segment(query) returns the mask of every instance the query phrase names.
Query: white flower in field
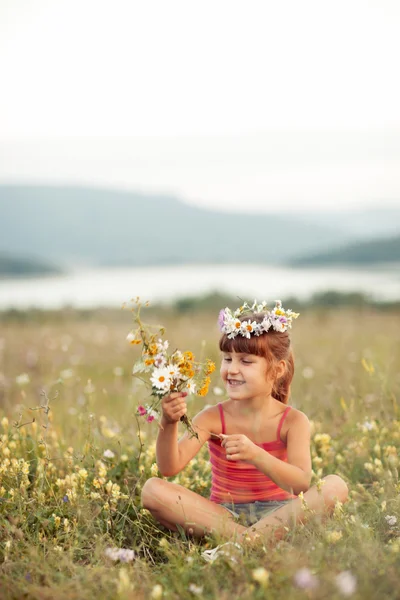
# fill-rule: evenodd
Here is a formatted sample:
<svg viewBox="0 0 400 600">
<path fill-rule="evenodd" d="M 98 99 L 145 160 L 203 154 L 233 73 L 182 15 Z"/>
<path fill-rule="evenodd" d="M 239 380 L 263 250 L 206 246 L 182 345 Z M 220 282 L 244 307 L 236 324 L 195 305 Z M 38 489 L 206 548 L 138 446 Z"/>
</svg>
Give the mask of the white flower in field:
<svg viewBox="0 0 400 600">
<path fill-rule="evenodd" d="M 128 563 L 126 562 L 131 562 L 135 559 L 135 555 L 134 550 L 121 548 L 122 549 L 108 547 L 104 552 L 105 556 L 110 559 L 114 561 L 118 561 Z"/>
<path fill-rule="evenodd" d="M 309 366 L 303 369 L 302 374 L 304 379 L 312 379 L 314 376 L 314 371 L 311 366 L 310 368 Z"/>
<path fill-rule="evenodd" d="M 69 368 L 70 369 L 65 369 L 60 372 L 60 377 L 61 379 L 66 380 L 71 379 L 74 375 L 74 374 L 73 370 Z"/>
<path fill-rule="evenodd" d="M 189 380 L 186 382 L 186 386 L 184 391 L 186 391 L 190 394 L 194 394 L 196 389 L 196 384 L 192 381 L 194 380 Z"/>
<path fill-rule="evenodd" d="M 162 598 L 163 594 L 163 588 L 160 584 L 156 584 L 153 588 L 151 592 L 150 596 L 152 600 L 159 600 Z"/>
<path fill-rule="evenodd" d="M 188 589 L 192 594 L 197 595 L 202 595 L 203 591 L 203 586 L 197 586 L 196 584 L 192 583 L 190 585 L 189 583 Z"/>
<path fill-rule="evenodd" d="M 265 587 L 268 583 L 269 579 L 269 573 L 265 568 L 261 567 L 257 568 L 252 570 L 252 577 L 256 582 Z"/>
<path fill-rule="evenodd" d="M 362 426 L 363 427 L 368 431 L 370 431 L 374 429 L 374 423 L 367 421 L 365 421 Z"/>
<path fill-rule="evenodd" d="M 22 386 L 26 385 L 30 383 L 30 378 L 28 374 L 26 373 L 22 373 L 16 377 L 16 381 L 17 385 Z"/>
<path fill-rule="evenodd" d="M 158 369 L 154 369 L 150 380 L 153 386 L 159 390 L 164 391 L 168 391 L 170 387 L 171 381 L 168 367 Z"/>
<path fill-rule="evenodd" d="M 318 580 L 316 576 L 312 574 L 308 568 L 301 568 L 295 573 L 294 578 L 294 582 L 297 587 L 303 589 L 315 589 L 318 585 Z"/>
<path fill-rule="evenodd" d="M 103 456 L 110 459 L 115 457 L 115 455 L 113 451 L 109 449 L 106 449 L 103 454 Z"/>
<path fill-rule="evenodd" d="M 220 396 L 224 394 L 224 393 L 223 389 L 217 386 L 216 385 L 213 389 L 213 394 L 216 396 Z"/>
<path fill-rule="evenodd" d="M 393 526 L 396 525 L 397 521 L 397 517 L 395 516 L 386 515 L 385 518 L 389 526 Z"/>
<path fill-rule="evenodd" d="M 354 575 L 349 571 L 344 571 L 336 576 L 335 581 L 337 587 L 340 592 L 345 596 L 351 596 L 356 590 L 357 585 L 357 581 Z"/>
</svg>

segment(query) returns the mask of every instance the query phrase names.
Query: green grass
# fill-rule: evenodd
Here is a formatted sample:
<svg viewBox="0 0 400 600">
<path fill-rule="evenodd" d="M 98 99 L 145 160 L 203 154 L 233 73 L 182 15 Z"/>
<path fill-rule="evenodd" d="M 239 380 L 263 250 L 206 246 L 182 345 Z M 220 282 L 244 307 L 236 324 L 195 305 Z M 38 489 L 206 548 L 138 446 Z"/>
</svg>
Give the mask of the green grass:
<svg viewBox="0 0 400 600">
<path fill-rule="evenodd" d="M 290 403 L 306 413 L 312 421 L 312 449 L 314 481 L 330 473 L 339 473 L 350 486 L 350 499 L 325 525 L 313 514 L 306 525 L 294 527 L 273 551 L 262 543 L 246 551 L 236 564 L 220 559 L 210 565 L 201 558 L 201 551 L 218 543 L 213 537 L 196 542 L 160 528 L 140 505 L 140 490 L 147 478 L 157 473 L 154 447 L 157 425 L 139 423 L 135 416 L 136 406 L 146 400 L 147 391 L 139 380 L 132 380 L 131 369 L 138 352 L 124 341 L 131 326 L 129 312 L 98 311 L 85 318 L 73 311 L 40 319 L 2 320 L 0 347 L 0 597 L 49 599 L 124 598 L 209 598 L 343 598 L 334 580 L 340 572 L 349 571 L 358 579 L 353 598 L 398 598 L 398 574 L 400 570 L 400 487 L 398 475 L 400 438 L 399 388 L 400 340 L 399 313 L 366 308 L 305 311 L 294 325 L 292 335 L 296 367 Z M 214 311 L 179 315 L 161 310 L 151 313 L 151 320 L 165 324 L 171 345 L 219 362 Z M 209 493 L 209 466 L 205 447 L 175 480 L 204 495 Z M 216 372 L 208 397 L 190 400 L 189 411 L 192 416 L 206 403 L 213 404 L 221 400 L 214 388 L 223 387 Z M 112 563 L 103 553 L 109 547 L 134 549 L 136 559 L 128 564 Z M 301 590 L 293 578 L 300 568 L 308 568 L 319 581 L 315 590 Z M 270 573 L 266 586 L 258 582 L 254 570 L 261 567 Z M 397 523 L 391 526 L 384 517 L 397 516 Z M 114 453 L 113 459 L 102 456 L 107 449 Z"/>
</svg>

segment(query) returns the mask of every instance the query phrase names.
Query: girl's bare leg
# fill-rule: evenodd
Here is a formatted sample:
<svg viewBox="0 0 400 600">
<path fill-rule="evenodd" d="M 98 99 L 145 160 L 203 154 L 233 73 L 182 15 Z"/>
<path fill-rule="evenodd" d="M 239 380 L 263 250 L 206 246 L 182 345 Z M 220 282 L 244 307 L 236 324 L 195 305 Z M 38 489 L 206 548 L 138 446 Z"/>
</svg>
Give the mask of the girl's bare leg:
<svg viewBox="0 0 400 600">
<path fill-rule="evenodd" d="M 177 484 L 154 477 L 146 481 L 142 490 L 142 505 L 150 511 L 157 521 L 171 530 L 176 531 L 179 524 L 187 532 L 201 538 L 206 532 L 212 532 L 228 538 L 233 537 L 235 533 L 240 534 L 246 532 L 246 527 L 236 523 L 232 515 L 223 507 Z"/>
<path fill-rule="evenodd" d="M 324 482 L 319 492 L 316 486 L 311 487 L 308 491 L 304 493 L 304 500 L 297 498 L 281 508 L 275 511 L 269 516 L 265 517 L 250 527 L 243 533 L 239 535 L 239 539 L 248 537 L 251 539 L 255 539 L 260 536 L 266 536 L 273 540 L 281 539 L 285 533 L 285 527 L 292 525 L 298 522 L 305 522 L 307 519 L 307 510 L 310 509 L 316 513 L 327 516 L 334 508 L 337 499 L 342 503 L 346 502 L 348 495 L 348 489 L 346 484 L 338 475 L 329 475 L 322 480 Z M 307 506 L 303 507 L 303 501 Z"/>
</svg>

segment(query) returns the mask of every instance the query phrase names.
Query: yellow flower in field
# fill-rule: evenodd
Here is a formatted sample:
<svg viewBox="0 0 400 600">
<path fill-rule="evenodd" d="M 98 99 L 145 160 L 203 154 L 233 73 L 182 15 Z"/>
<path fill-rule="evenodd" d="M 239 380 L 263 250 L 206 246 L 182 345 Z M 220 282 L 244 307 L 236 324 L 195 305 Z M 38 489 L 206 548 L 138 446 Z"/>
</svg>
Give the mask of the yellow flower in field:
<svg viewBox="0 0 400 600">
<path fill-rule="evenodd" d="M 92 492 L 90 493 L 90 497 L 92 500 L 96 500 L 101 498 L 100 494 L 97 492 Z"/>
<path fill-rule="evenodd" d="M 157 476 L 158 474 L 158 467 L 156 463 L 153 463 L 150 468 L 150 472 L 152 476 Z"/>
<path fill-rule="evenodd" d="M 88 475 L 88 473 L 86 469 L 81 469 L 78 471 L 78 475 L 84 482 L 87 479 Z"/>
<path fill-rule="evenodd" d="M 127 462 L 129 459 L 128 455 L 124 454 L 123 453 L 120 457 L 120 461 L 123 462 Z"/>
<path fill-rule="evenodd" d="M 262 567 L 258 567 L 260 568 L 253 569 L 252 572 L 252 578 L 263 587 L 266 587 L 268 584 L 270 575 L 268 571 L 264 568 Z"/>
<path fill-rule="evenodd" d="M 326 538 L 329 543 L 333 543 L 334 544 L 338 542 L 342 537 L 343 535 L 342 531 L 335 530 L 333 531 L 328 531 L 326 534 Z"/>
<path fill-rule="evenodd" d="M 68 533 L 70 530 L 70 524 L 68 519 L 66 518 L 64 518 L 63 523 L 63 527 L 65 532 Z"/>
<path fill-rule="evenodd" d="M 60 517 L 55 515 L 54 513 L 53 515 L 55 528 L 58 529 L 60 525 L 61 521 L 61 519 Z"/>
<path fill-rule="evenodd" d="M 5 429 L 7 429 L 9 425 L 9 422 L 7 417 L 3 417 L 0 423 L 1 423 L 2 427 Z"/>
<path fill-rule="evenodd" d="M 362 358 L 361 362 L 363 367 L 365 371 L 371 375 L 375 372 L 374 366 L 373 365 L 371 361 L 368 365 L 368 361 L 364 358 Z"/>
<path fill-rule="evenodd" d="M 151 592 L 150 596 L 152 600 L 159 600 L 162 598 L 163 594 L 163 587 L 159 584 L 158 584 L 154 586 Z"/>
<path fill-rule="evenodd" d="M 92 484 L 95 488 L 99 489 L 101 486 L 101 482 L 98 480 L 100 479 L 94 478 Z"/>
</svg>

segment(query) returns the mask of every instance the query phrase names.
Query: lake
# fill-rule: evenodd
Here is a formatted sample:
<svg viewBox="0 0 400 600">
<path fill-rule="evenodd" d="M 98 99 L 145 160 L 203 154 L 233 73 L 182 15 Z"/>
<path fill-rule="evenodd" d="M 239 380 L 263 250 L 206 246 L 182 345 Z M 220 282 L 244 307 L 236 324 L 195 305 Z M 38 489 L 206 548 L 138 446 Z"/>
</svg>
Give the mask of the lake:
<svg viewBox="0 0 400 600">
<path fill-rule="evenodd" d="M 277 298 L 284 299 L 292 295 L 305 300 L 315 293 L 330 290 L 345 292 L 362 292 L 376 299 L 386 300 L 400 300 L 400 269 L 398 264 L 377 266 L 373 269 L 317 268 L 310 269 L 275 266 L 243 265 L 193 265 L 129 268 L 78 269 L 66 275 L 53 277 L 0 279 L 0 309 L 37 307 L 43 309 L 56 309 L 67 305 L 79 308 L 88 308 L 101 306 L 116 307 L 136 296 L 140 296 L 143 300 L 162 301 L 174 300 L 181 297 L 201 295 L 213 291 L 225 292 L 250 299 L 266 300 L 270 303 Z"/>
</svg>

